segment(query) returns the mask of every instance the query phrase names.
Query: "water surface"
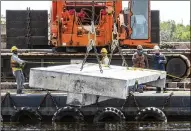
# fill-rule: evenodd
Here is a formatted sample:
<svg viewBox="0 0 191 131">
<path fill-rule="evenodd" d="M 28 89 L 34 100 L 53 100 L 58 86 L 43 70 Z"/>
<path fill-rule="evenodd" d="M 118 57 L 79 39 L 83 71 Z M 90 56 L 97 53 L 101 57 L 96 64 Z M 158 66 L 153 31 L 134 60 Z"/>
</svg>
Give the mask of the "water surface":
<svg viewBox="0 0 191 131">
<path fill-rule="evenodd" d="M 1 128 L 3 130 L 7 130 L 7 131 L 11 130 L 26 131 L 34 130 L 39 131 L 58 130 L 67 131 L 128 131 L 134 131 L 151 130 L 160 131 L 165 130 L 167 131 L 172 130 L 177 131 L 175 130 L 182 131 L 190 131 L 191 129 L 191 125 L 190 121 L 178 121 L 174 122 L 162 123 L 146 122 L 144 123 L 130 122 L 114 124 L 110 123 L 103 123 L 95 125 L 96 124 L 86 123 L 61 123 L 57 124 L 47 123 L 42 123 L 34 125 L 30 124 L 26 124 L 8 123 L 2 123 Z"/>
</svg>

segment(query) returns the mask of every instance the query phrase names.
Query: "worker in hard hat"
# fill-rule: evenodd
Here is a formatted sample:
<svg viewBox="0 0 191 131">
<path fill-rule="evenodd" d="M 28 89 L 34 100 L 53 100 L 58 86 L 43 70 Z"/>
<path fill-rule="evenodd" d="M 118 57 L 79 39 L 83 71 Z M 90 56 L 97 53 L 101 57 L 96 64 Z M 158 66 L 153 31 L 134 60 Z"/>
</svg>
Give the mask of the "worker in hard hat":
<svg viewBox="0 0 191 131">
<path fill-rule="evenodd" d="M 142 68 L 149 68 L 148 60 L 146 55 L 143 53 L 143 47 L 140 45 L 138 45 L 137 48 L 137 50 L 133 55 L 132 59 L 133 63 L 133 67 Z"/>
<path fill-rule="evenodd" d="M 25 79 L 23 74 L 22 69 L 23 68 L 25 63 L 27 62 L 25 61 L 20 59 L 17 54 L 17 50 L 18 50 L 16 46 L 14 46 L 11 48 L 11 52 L 13 53 L 11 57 L 11 66 L 14 77 L 15 75 L 17 86 L 17 94 L 22 94 L 22 90 L 24 87 L 24 79 Z"/>
<path fill-rule="evenodd" d="M 155 45 L 157 46 L 154 46 L 154 52 L 153 59 L 154 69 L 157 70 L 163 70 L 164 72 L 165 68 L 165 65 L 167 61 L 165 55 L 161 53 L 160 54 L 160 50 L 159 46 Z"/>
<path fill-rule="evenodd" d="M 108 66 L 109 64 L 109 57 L 108 59 L 107 53 L 108 53 L 106 48 L 102 48 L 101 51 L 102 59 L 101 60 L 101 64 L 105 64 L 103 65 Z"/>
<path fill-rule="evenodd" d="M 134 53 L 132 57 L 133 67 L 140 68 L 149 68 L 148 60 L 146 55 L 145 55 L 143 51 L 143 47 L 140 45 L 137 46 L 137 51 Z M 143 91 L 143 89 L 145 86 L 146 85 L 138 84 L 137 91 L 139 91 L 141 94 Z"/>
</svg>

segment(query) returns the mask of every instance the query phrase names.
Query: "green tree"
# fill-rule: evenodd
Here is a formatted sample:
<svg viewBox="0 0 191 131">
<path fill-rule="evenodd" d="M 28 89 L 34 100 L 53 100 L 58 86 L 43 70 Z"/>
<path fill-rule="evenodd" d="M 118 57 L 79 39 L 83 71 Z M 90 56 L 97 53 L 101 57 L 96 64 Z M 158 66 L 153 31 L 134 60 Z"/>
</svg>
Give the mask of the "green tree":
<svg viewBox="0 0 191 131">
<path fill-rule="evenodd" d="M 160 23 L 160 28 L 161 42 L 165 42 L 176 41 L 178 42 L 183 41 L 183 42 L 190 41 L 190 25 L 185 25 L 187 26 L 180 24 L 176 24 L 174 20 L 169 20 L 171 21 L 165 21 Z"/>
</svg>

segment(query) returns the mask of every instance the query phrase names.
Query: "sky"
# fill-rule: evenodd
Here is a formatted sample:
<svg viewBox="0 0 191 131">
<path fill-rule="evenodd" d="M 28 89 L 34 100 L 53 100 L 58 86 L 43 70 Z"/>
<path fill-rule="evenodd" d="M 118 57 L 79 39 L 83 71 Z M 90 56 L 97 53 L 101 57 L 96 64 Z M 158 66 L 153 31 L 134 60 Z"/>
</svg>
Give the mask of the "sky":
<svg viewBox="0 0 191 131">
<path fill-rule="evenodd" d="M 174 20 L 177 22 L 175 23 L 182 23 L 185 25 L 189 25 L 190 23 L 190 1 L 151 1 L 151 9 L 154 10 L 160 10 L 160 19 L 161 21 Z M 1 1 L 1 15 L 5 16 L 6 14 L 5 15 L 6 10 L 20 10 L 24 9 L 24 10 L 28 7 L 35 10 L 50 10 L 51 6 L 51 1 Z M 124 3 L 123 1 L 123 8 L 126 7 L 127 7 L 128 3 L 126 0 Z"/>
</svg>

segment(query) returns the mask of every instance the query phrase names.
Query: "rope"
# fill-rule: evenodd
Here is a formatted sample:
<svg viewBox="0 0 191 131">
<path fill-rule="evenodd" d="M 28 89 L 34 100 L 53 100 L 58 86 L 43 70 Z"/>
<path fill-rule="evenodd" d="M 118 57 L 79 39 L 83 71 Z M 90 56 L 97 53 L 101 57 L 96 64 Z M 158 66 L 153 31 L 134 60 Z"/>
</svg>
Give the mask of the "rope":
<svg viewBox="0 0 191 131">
<path fill-rule="evenodd" d="M 167 76 L 171 76 L 170 77 L 182 80 L 185 78 L 181 78 L 170 74 L 167 74 Z"/>
<path fill-rule="evenodd" d="M 144 69 L 143 68 L 131 67 L 133 68 L 129 68 L 129 70 L 144 70 L 152 72 L 158 72 L 158 70 Z M 175 78 L 183 80 L 185 78 L 181 78 L 167 73 L 166 75 L 171 77 L 174 78 Z"/>
<path fill-rule="evenodd" d="M 41 62 L 29 61 L 25 62 L 28 63 L 41 63 L 54 64 L 70 64 L 70 62 Z"/>
</svg>

